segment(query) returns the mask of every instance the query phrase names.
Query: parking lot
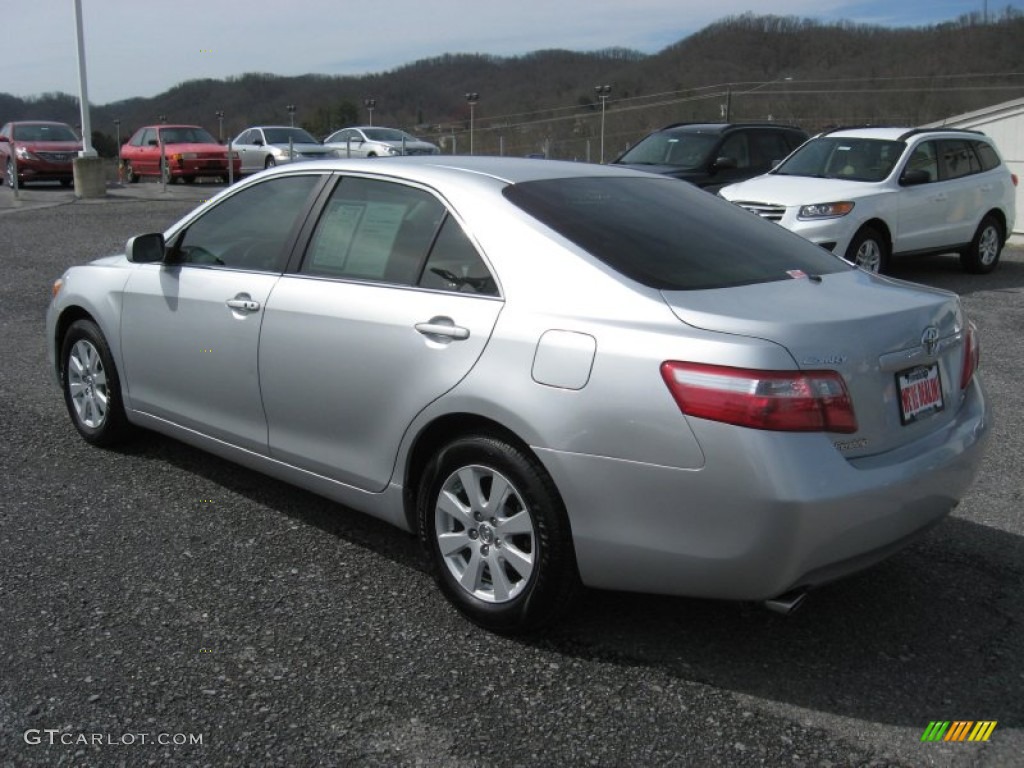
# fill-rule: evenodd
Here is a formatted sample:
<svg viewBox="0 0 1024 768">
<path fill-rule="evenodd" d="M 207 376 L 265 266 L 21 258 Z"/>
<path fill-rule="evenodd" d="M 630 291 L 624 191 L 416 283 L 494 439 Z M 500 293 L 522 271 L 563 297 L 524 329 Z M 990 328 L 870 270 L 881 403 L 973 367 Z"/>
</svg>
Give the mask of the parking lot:
<svg viewBox="0 0 1024 768">
<path fill-rule="evenodd" d="M 959 292 L 982 337 L 981 369 L 997 419 L 984 468 L 973 489 L 950 519 L 903 552 L 872 570 L 813 592 L 800 612 L 785 618 L 756 605 L 596 592 L 587 592 L 576 611 L 546 637 L 513 640 L 491 635 L 463 621 L 433 587 L 413 538 L 362 515 L 157 435 L 144 434 L 123 452 L 90 448 L 76 435 L 46 364 L 43 331 L 51 282 L 70 264 L 118 251 L 132 234 L 161 230 L 219 187 L 145 184 L 113 189 L 108 200 L 79 202 L 58 186 L 26 189 L 17 203 L 7 188 L 0 190 L 0 353 L 5 366 L 0 385 L 0 766 L 224 765 L 468 766 L 1020 766 L 1024 740 L 1024 249 L 1010 248 L 992 275 L 966 275 L 953 255 L 898 263 L 898 277 Z M 934 720 L 998 721 L 986 743 L 926 743 L 921 733 Z"/>
</svg>

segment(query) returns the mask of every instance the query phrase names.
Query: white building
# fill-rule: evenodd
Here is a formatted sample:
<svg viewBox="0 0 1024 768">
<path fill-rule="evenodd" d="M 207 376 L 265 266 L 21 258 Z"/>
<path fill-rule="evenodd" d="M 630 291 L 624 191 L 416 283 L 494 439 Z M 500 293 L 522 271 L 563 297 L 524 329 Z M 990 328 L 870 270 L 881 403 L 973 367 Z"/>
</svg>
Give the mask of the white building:
<svg viewBox="0 0 1024 768">
<path fill-rule="evenodd" d="M 1024 235 L 1024 192 L 1021 187 L 1024 183 L 1024 97 L 944 120 L 923 127 L 940 127 L 944 126 L 980 130 L 992 139 L 1010 170 L 1020 180 L 1016 198 L 1016 220 L 1014 230 L 1015 240 L 1020 240 Z"/>
</svg>

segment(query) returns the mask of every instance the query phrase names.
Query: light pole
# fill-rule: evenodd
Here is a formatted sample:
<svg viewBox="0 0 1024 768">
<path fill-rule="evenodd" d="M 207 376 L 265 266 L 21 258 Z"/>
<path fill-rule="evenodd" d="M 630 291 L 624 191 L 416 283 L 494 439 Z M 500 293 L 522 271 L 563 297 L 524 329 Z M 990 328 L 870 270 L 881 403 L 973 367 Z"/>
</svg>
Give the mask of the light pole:
<svg viewBox="0 0 1024 768">
<path fill-rule="evenodd" d="M 371 128 L 373 125 L 373 111 L 376 105 L 376 98 L 365 98 L 364 101 L 364 105 L 368 111 L 368 124 Z"/>
<path fill-rule="evenodd" d="M 296 111 L 296 107 L 293 103 L 288 105 L 286 105 L 286 109 L 289 114 L 290 118 L 290 125 L 294 128 L 294 115 Z"/>
<path fill-rule="evenodd" d="M 473 92 L 464 94 L 470 109 L 470 149 L 469 154 L 474 155 L 474 133 L 475 107 L 480 98 L 479 93 Z"/>
<path fill-rule="evenodd" d="M 218 120 L 218 139 L 220 143 L 224 143 L 223 134 L 223 127 L 224 111 L 219 110 L 215 112 L 215 114 Z"/>
<path fill-rule="evenodd" d="M 601 102 L 601 117 L 600 140 L 600 163 L 603 164 L 605 160 L 605 119 L 606 103 L 611 91 L 611 85 L 597 85 L 594 90 Z"/>
</svg>

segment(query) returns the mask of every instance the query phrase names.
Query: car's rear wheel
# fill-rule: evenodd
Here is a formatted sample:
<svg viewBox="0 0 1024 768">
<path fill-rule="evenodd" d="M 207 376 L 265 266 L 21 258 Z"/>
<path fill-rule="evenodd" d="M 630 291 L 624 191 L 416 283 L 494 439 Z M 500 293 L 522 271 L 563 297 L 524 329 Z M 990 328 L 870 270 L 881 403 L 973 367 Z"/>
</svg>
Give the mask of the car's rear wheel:
<svg viewBox="0 0 1024 768">
<path fill-rule="evenodd" d="M 1004 240 L 1002 228 L 997 220 L 992 216 L 986 216 L 980 224 L 970 245 L 960 254 L 961 264 L 965 271 L 977 274 L 988 273 L 995 269 L 999 261 Z"/>
<path fill-rule="evenodd" d="M 119 378 L 108 344 L 98 326 L 91 320 L 82 319 L 73 322 L 64 336 L 61 346 L 60 380 L 67 408 L 75 427 L 85 440 L 95 445 L 108 446 L 123 440 L 130 430 L 123 406 Z"/>
<path fill-rule="evenodd" d="M 876 273 L 881 273 L 887 271 L 889 258 L 889 247 L 888 242 L 884 235 L 875 227 L 865 226 L 858 231 L 848 247 L 845 258 L 865 271 Z"/>
<path fill-rule="evenodd" d="M 135 173 L 131 161 L 123 161 L 123 178 L 126 183 L 138 183 L 140 177 Z"/>
<path fill-rule="evenodd" d="M 542 628 L 565 610 L 579 584 L 568 520 L 555 484 L 536 458 L 502 439 L 486 436 L 461 437 L 441 449 L 427 466 L 419 490 L 417 507 L 419 536 L 441 590 L 456 607 L 476 623 L 495 632 L 516 633 Z"/>
</svg>

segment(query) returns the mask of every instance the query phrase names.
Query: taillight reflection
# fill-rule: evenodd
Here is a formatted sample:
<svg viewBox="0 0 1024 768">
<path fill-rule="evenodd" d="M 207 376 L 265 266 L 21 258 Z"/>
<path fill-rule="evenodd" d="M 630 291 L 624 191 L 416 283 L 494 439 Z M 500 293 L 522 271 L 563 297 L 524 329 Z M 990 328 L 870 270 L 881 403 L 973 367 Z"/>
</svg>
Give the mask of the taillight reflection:
<svg viewBox="0 0 1024 768">
<path fill-rule="evenodd" d="M 851 433 L 858 431 L 852 402 L 842 376 L 836 371 L 771 371 L 736 368 L 668 360 L 661 365 L 661 373 L 673 397 L 684 414 L 750 428 L 779 431 L 821 431 Z"/>
</svg>

